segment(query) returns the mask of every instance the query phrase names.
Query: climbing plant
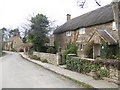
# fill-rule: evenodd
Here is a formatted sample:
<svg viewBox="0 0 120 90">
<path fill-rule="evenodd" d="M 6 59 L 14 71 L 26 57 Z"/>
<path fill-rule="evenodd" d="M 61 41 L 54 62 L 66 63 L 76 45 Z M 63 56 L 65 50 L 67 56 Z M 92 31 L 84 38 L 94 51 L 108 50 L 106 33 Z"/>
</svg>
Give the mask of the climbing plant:
<svg viewBox="0 0 120 90">
<path fill-rule="evenodd" d="M 118 45 L 108 45 L 108 44 L 104 42 L 105 43 L 101 43 L 101 48 L 100 52 L 101 54 L 101 58 L 110 59 L 115 59 L 119 57 L 118 53 L 119 55 L 118 51 L 119 53 L 119 49 Z"/>
</svg>

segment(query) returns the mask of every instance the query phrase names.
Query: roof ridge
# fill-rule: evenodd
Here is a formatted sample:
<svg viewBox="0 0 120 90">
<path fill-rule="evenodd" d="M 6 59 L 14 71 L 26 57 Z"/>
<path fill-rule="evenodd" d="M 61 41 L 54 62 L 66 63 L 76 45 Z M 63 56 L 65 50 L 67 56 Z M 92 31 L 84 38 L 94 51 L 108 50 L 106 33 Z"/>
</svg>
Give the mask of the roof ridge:
<svg viewBox="0 0 120 90">
<path fill-rule="evenodd" d="M 113 36 L 108 32 L 106 31 L 108 30 L 103 30 L 114 40 L 117 44 L 117 42 Z"/>
</svg>

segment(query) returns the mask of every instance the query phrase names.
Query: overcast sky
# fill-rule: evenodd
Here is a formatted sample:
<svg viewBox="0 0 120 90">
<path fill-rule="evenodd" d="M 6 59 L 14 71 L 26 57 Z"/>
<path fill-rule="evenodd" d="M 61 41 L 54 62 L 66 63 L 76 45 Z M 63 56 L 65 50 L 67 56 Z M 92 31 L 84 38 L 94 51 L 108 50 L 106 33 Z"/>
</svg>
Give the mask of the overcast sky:
<svg viewBox="0 0 120 90">
<path fill-rule="evenodd" d="M 99 7 L 95 4 L 94 0 L 87 0 L 87 6 L 83 9 L 77 6 L 77 1 L 79 0 L 0 0 L 0 28 L 4 27 L 9 28 L 16 28 L 22 26 L 27 20 L 28 18 L 29 20 L 30 16 L 34 14 L 35 15 L 39 13 L 41 13 L 47 16 L 49 20 L 54 21 L 55 19 L 55 25 L 60 25 L 66 22 L 66 14 L 71 14 L 72 18 L 76 17 L 91 10 L 93 10 Z M 107 4 L 111 3 L 112 0 L 98 0 L 102 6 L 103 6 Z"/>
</svg>

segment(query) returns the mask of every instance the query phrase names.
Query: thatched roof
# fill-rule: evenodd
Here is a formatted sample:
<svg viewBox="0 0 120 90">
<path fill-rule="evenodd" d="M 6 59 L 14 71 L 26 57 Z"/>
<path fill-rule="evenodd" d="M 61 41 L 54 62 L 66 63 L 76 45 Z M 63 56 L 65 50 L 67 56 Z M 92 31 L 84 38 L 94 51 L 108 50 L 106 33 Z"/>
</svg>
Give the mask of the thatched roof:
<svg viewBox="0 0 120 90">
<path fill-rule="evenodd" d="M 104 40 L 108 42 L 109 45 L 116 45 L 117 43 L 117 42 L 111 34 L 105 30 L 97 30 L 97 32 L 100 36 L 104 38 Z"/>
<path fill-rule="evenodd" d="M 110 5 L 107 5 L 103 7 L 99 8 L 95 10 L 82 15 L 78 17 L 72 19 L 68 21 L 64 24 L 58 28 L 54 31 L 54 34 L 57 34 L 62 33 L 66 31 L 70 31 L 85 27 L 94 26 L 92 25 L 97 25 L 113 21 L 114 20 L 112 8 L 112 4 L 108 4 Z"/>
</svg>

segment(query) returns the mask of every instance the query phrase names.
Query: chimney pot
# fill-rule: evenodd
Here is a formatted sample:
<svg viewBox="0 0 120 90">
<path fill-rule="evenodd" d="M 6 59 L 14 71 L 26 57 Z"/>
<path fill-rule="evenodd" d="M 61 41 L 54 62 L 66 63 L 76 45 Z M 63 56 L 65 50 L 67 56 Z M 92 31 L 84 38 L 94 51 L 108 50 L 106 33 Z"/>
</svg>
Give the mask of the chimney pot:
<svg viewBox="0 0 120 90">
<path fill-rule="evenodd" d="M 69 14 L 67 14 L 67 21 L 71 19 L 71 15 Z"/>
</svg>

